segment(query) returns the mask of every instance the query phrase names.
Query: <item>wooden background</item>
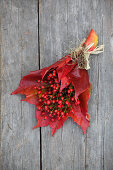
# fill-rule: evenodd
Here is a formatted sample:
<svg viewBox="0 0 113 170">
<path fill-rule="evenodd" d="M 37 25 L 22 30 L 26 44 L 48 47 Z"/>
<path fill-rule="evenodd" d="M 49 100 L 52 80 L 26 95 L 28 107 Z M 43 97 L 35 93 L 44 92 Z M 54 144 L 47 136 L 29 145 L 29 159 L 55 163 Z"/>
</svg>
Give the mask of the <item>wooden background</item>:
<svg viewBox="0 0 113 170">
<path fill-rule="evenodd" d="M 1 58 L 0 62 L 1 66 L 1 83 L 0 87 L 1 91 L 1 119 L 0 137 L 1 141 L 0 164 L 1 170 L 113 170 L 113 118 L 112 95 L 112 67 L 113 45 L 113 0 L 32 0 L 0 0 L 0 54 Z M 17 88 L 20 80 L 23 76 L 29 73 L 29 71 L 34 70 L 48 66 L 59 59 L 72 47 L 76 47 L 83 38 L 87 36 L 92 27 L 99 35 L 99 44 L 105 44 L 105 52 L 97 56 L 93 56 L 90 61 L 91 70 L 89 70 L 90 80 L 93 85 L 93 91 L 89 101 L 89 113 L 91 117 L 91 126 L 83 136 L 82 129 L 78 126 L 70 119 L 65 122 L 63 127 L 52 137 L 51 132 L 49 127 L 45 127 L 32 130 L 32 128 L 36 123 L 35 111 L 36 107 L 25 102 L 20 102 L 21 96 L 10 96 L 10 93 Z"/>
</svg>

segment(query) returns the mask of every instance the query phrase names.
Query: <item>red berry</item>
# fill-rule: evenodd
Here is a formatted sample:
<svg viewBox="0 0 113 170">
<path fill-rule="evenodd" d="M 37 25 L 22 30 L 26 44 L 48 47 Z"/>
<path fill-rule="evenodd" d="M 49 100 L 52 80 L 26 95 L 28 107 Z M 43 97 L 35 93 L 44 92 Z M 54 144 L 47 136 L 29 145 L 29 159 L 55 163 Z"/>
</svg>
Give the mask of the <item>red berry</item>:
<svg viewBox="0 0 113 170">
<path fill-rule="evenodd" d="M 53 73 L 54 78 L 56 75 L 56 73 Z"/>
<path fill-rule="evenodd" d="M 57 114 L 59 115 L 60 112 L 58 110 Z"/>
<path fill-rule="evenodd" d="M 40 83 L 40 80 L 37 80 L 38 83 Z"/>
<path fill-rule="evenodd" d="M 53 92 L 56 92 L 58 90 L 54 89 Z"/>
<path fill-rule="evenodd" d="M 51 87 L 55 86 L 53 85 L 52 83 Z"/>
<path fill-rule="evenodd" d="M 59 100 L 58 103 L 61 104 L 62 104 L 62 100 Z"/>
<path fill-rule="evenodd" d="M 73 89 L 71 87 L 70 92 L 73 92 Z"/>
<path fill-rule="evenodd" d="M 49 105 L 51 103 L 50 100 L 47 100 L 47 104 Z"/>
<path fill-rule="evenodd" d="M 39 89 L 38 94 L 41 94 L 41 90 L 40 91 Z"/>
<path fill-rule="evenodd" d="M 74 110 L 72 108 L 71 113 L 74 114 Z"/>
<path fill-rule="evenodd" d="M 42 107 L 38 106 L 38 110 L 41 110 L 41 108 Z"/>
<path fill-rule="evenodd" d="M 45 112 L 42 112 L 42 115 L 45 115 Z"/>
<path fill-rule="evenodd" d="M 50 119 L 53 121 L 54 121 L 54 118 Z"/>
<path fill-rule="evenodd" d="M 50 77 L 48 75 L 47 79 L 50 80 Z"/>
<path fill-rule="evenodd" d="M 55 103 L 55 100 L 51 101 L 54 103 Z"/>
<path fill-rule="evenodd" d="M 44 118 L 46 121 L 47 117 L 47 116 L 45 116 Z"/>
<path fill-rule="evenodd" d="M 42 86 L 42 90 L 43 89 L 46 87 Z"/>
<path fill-rule="evenodd" d="M 68 93 L 70 93 L 70 90 L 68 90 Z"/>
<path fill-rule="evenodd" d="M 61 112 L 62 117 L 64 114 L 64 112 Z"/>
<path fill-rule="evenodd" d="M 43 100 L 40 98 L 39 101 L 40 102 Z"/>
<path fill-rule="evenodd" d="M 59 110 L 55 110 L 55 113 L 59 112 L 57 111 Z"/>
<path fill-rule="evenodd" d="M 48 106 L 45 106 L 45 110 L 48 110 Z"/>
<path fill-rule="evenodd" d="M 71 99 L 73 102 L 75 100 L 73 96 Z"/>
<path fill-rule="evenodd" d="M 60 108 L 63 106 L 59 105 L 57 106 Z"/>
<path fill-rule="evenodd" d="M 69 102 L 67 101 L 64 102 L 68 105 L 69 105 Z"/>
<path fill-rule="evenodd" d="M 78 106 L 80 103 L 79 99 L 77 102 Z"/>
<path fill-rule="evenodd" d="M 34 88 L 35 89 L 37 89 L 36 85 Z"/>
<path fill-rule="evenodd" d="M 59 87 L 56 87 L 56 89 L 57 91 Z"/>
<path fill-rule="evenodd" d="M 57 113 L 53 113 L 53 116 L 57 115 L 55 114 Z"/>
<path fill-rule="evenodd" d="M 49 73 L 49 77 L 52 77 L 54 75 L 50 74 Z"/>
<path fill-rule="evenodd" d="M 58 117 L 58 120 L 62 119 L 60 118 L 62 117 Z"/>
<path fill-rule="evenodd" d="M 78 105 L 78 101 L 76 101 L 75 103 L 76 107 Z"/>
<path fill-rule="evenodd" d="M 51 82 L 53 81 L 49 81 L 49 84 L 53 83 Z"/>
<path fill-rule="evenodd" d="M 48 102 L 44 101 L 45 104 Z"/>
<path fill-rule="evenodd" d="M 58 83 L 58 81 L 59 80 L 55 79 L 55 82 Z"/>
<path fill-rule="evenodd" d="M 43 99 L 45 96 L 45 94 L 42 94 Z"/>
<path fill-rule="evenodd" d="M 49 91 L 48 94 L 51 94 L 51 91 Z"/>
<path fill-rule="evenodd" d="M 66 115 L 67 116 L 70 114 L 67 112 Z"/>
<path fill-rule="evenodd" d="M 64 97 L 61 97 L 61 100 L 64 100 Z"/>
<path fill-rule="evenodd" d="M 52 115 L 50 112 L 49 116 L 51 117 Z"/>
</svg>

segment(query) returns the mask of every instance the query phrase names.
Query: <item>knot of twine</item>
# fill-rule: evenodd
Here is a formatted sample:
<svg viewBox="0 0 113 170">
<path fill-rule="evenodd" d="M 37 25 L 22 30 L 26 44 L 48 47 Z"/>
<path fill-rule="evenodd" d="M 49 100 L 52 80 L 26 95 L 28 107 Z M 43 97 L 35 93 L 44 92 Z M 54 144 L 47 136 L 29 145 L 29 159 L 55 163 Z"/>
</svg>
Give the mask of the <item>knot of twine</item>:
<svg viewBox="0 0 113 170">
<path fill-rule="evenodd" d="M 71 58 L 72 62 L 76 63 L 75 62 L 79 63 L 78 64 L 78 67 L 82 69 L 86 69 L 86 70 L 90 69 L 89 62 L 89 58 L 90 54 L 98 54 L 104 52 L 104 45 L 97 46 L 94 50 L 90 51 L 87 51 L 95 44 L 93 43 L 89 44 L 87 47 L 82 45 L 85 43 L 85 38 L 81 43 L 79 47 L 75 49 L 74 48 L 71 52 Z"/>
</svg>

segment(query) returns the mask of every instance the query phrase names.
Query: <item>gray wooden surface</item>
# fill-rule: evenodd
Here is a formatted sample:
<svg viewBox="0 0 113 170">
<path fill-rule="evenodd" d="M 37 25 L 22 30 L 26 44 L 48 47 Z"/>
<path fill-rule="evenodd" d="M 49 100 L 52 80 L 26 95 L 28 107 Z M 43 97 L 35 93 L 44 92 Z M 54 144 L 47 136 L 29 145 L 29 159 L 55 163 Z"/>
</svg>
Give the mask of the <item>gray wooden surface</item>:
<svg viewBox="0 0 113 170">
<path fill-rule="evenodd" d="M 113 118 L 112 95 L 112 85 L 113 87 L 112 70 L 113 44 L 113 0 L 38 0 L 0 0 L 0 45 L 1 83 L 0 87 L 1 91 L 1 111 L 0 120 L 1 124 L 0 129 L 1 148 L 0 153 L 0 170 L 113 170 Z M 99 44 L 105 44 L 105 49 L 104 53 L 97 56 L 92 56 L 90 64 L 91 68 L 89 72 L 90 80 L 93 85 L 93 91 L 89 101 L 89 113 L 91 117 L 91 126 L 84 136 L 80 127 L 78 127 L 70 118 L 65 122 L 63 127 L 52 137 L 51 132 L 49 127 L 45 127 L 32 130 L 32 128 L 36 123 L 35 111 L 36 107 L 24 102 L 20 102 L 21 97 L 20 95 L 10 96 L 10 93 L 17 88 L 21 77 L 29 73 L 29 71 L 34 70 L 48 66 L 59 59 L 66 54 L 66 50 L 79 45 L 79 40 L 82 40 L 89 32 L 92 27 L 99 34 Z"/>
</svg>

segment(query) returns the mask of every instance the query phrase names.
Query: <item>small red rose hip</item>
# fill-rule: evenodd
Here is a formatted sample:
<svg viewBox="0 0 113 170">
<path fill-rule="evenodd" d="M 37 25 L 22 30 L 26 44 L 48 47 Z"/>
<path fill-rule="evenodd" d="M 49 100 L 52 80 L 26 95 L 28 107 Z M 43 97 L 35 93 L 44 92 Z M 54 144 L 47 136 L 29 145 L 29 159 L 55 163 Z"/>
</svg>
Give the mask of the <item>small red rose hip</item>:
<svg viewBox="0 0 113 170">
<path fill-rule="evenodd" d="M 61 97 L 61 100 L 64 100 L 64 97 Z"/>
<path fill-rule="evenodd" d="M 54 103 L 55 103 L 55 100 L 51 101 Z"/>
<path fill-rule="evenodd" d="M 53 121 L 54 121 L 54 118 L 50 119 Z"/>
<path fill-rule="evenodd" d="M 52 77 L 54 75 L 50 74 L 49 73 L 49 77 Z"/>
<path fill-rule="evenodd" d="M 38 83 L 40 83 L 40 80 L 37 80 Z"/>
<path fill-rule="evenodd" d="M 49 116 L 51 117 L 52 115 L 50 112 Z"/>
<path fill-rule="evenodd" d="M 67 112 L 66 115 L 67 116 L 70 114 Z"/>
<path fill-rule="evenodd" d="M 42 112 L 42 115 L 45 115 L 45 112 Z"/>
<path fill-rule="evenodd" d="M 60 118 L 62 117 L 58 117 L 58 120 L 62 119 Z"/>
<path fill-rule="evenodd" d="M 68 93 L 70 93 L 70 90 L 68 90 Z"/>
<path fill-rule="evenodd" d="M 62 100 L 59 100 L 58 103 L 61 104 L 62 104 Z"/>
<path fill-rule="evenodd" d="M 71 87 L 70 92 L 73 92 L 73 89 Z"/>
<path fill-rule="evenodd" d="M 39 101 L 40 102 L 43 100 L 40 98 Z"/>
<path fill-rule="evenodd" d="M 75 100 L 73 96 L 71 99 L 73 102 Z"/>
<path fill-rule="evenodd" d="M 42 90 L 43 89 L 46 87 L 42 86 Z"/>
<path fill-rule="evenodd" d="M 50 100 L 47 100 L 47 104 L 49 105 L 51 103 Z"/>
<path fill-rule="evenodd" d="M 38 110 L 41 110 L 41 108 L 42 107 L 38 106 Z"/>
<path fill-rule="evenodd" d="M 67 101 L 65 101 L 66 105 L 69 105 L 69 102 Z"/>
<path fill-rule="evenodd" d="M 61 112 L 61 115 L 64 116 L 64 112 Z"/>
<path fill-rule="evenodd" d="M 38 94 L 41 94 L 41 90 L 40 91 L 39 89 Z"/>
<path fill-rule="evenodd" d="M 78 106 L 80 103 L 79 99 L 77 102 Z"/>
<path fill-rule="evenodd" d="M 44 118 L 46 121 L 47 117 L 47 116 L 45 116 Z"/>
<path fill-rule="evenodd" d="M 48 110 L 48 106 L 45 106 L 45 110 Z"/>
</svg>

